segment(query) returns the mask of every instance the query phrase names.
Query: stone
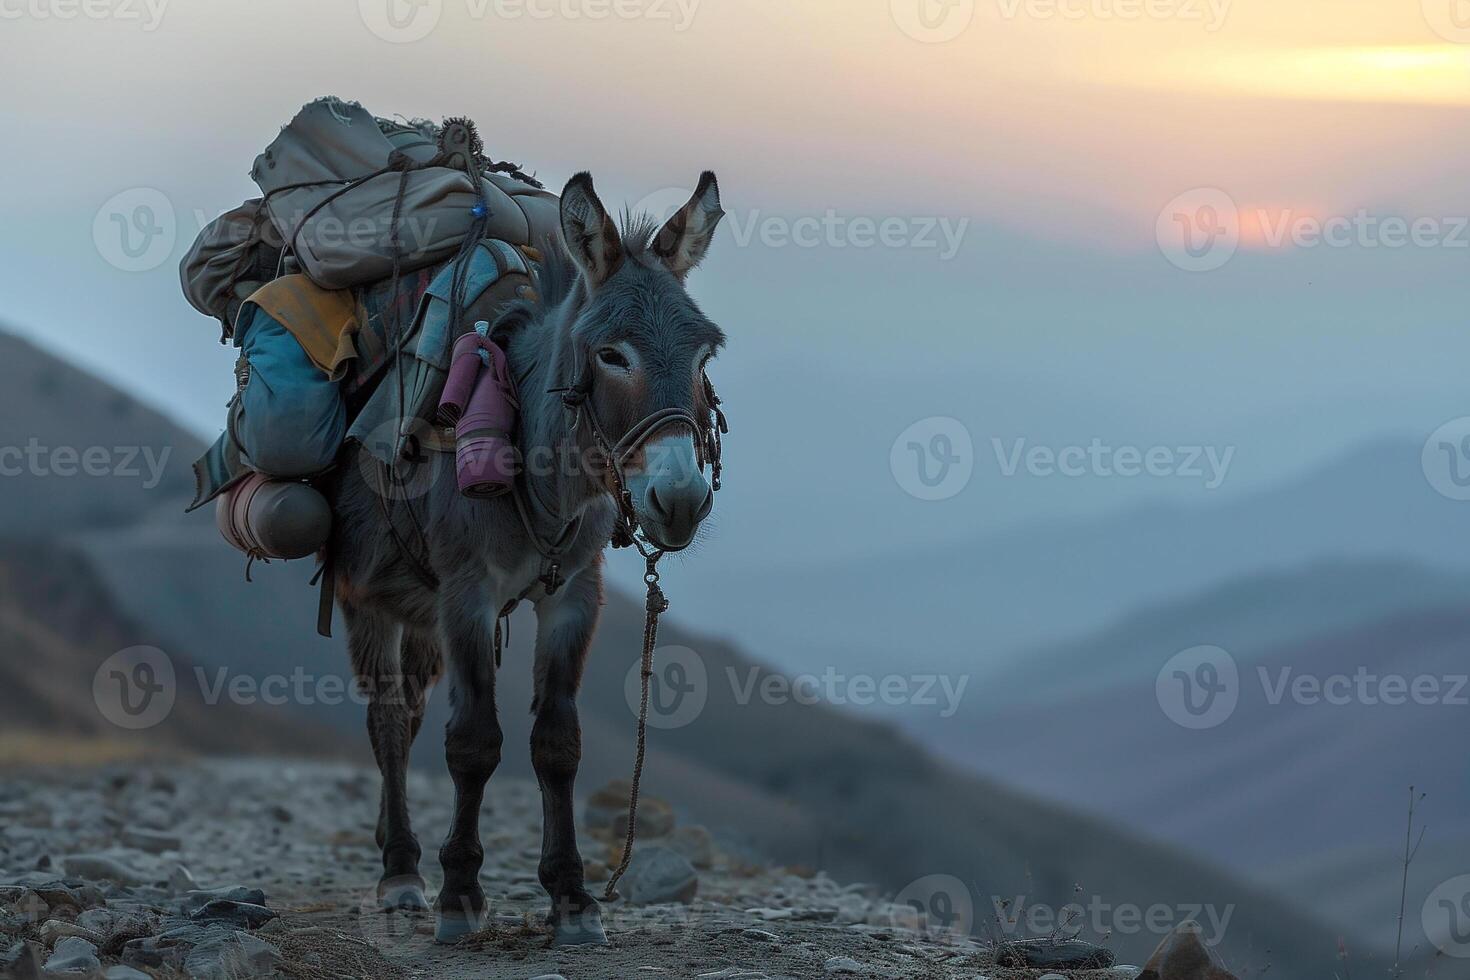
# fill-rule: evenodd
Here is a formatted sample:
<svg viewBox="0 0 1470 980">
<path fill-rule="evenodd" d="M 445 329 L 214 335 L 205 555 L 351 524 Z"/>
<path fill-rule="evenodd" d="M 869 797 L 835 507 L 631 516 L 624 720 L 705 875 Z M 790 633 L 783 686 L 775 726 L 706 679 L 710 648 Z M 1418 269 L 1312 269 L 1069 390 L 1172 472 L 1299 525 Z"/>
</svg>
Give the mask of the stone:
<svg viewBox="0 0 1470 980">
<path fill-rule="evenodd" d="M 148 884 L 151 880 L 144 873 L 128 866 L 116 858 L 102 854 L 79 854 L 62 857 L 61 863 L 67 874 L 80 877 L 112 881 L 125 886 L 136 886 Z"/>
<path fill-rule="evenodd" d="M 585 824 L 590 830 L 607 833 L 619 839 L 626 837 L 628 809 L 631 786 L 627 780 L 614 780 L 595 792 L 589 797 L 584 816 Z M 639 795 L 638 831 L 639 837 L 662 837 L 674 830 L 675 820 L 672 808 L 667 802 L 655 797 Z"/>
<path fill-rule="evenodd" d="M 697 871 L 682 855 L 661 844 L 636 848 L 625 876 L 619 881 L 619 889 L 631 905 L 647 905 L 679 902 L 686 904 L 692 901 L 698 890 L 699 879 Z"/>
<path fill-rule="evenodd" d="M 194 910 L 191 914 L 191 919 L 196 922 L 207 923 L 220 922 L 238 929 L 255 930 L 277 917 L 277 913 L 263 905 L 226 899 L 214 899 Z"/>
<path fill-rule="evenodd" d="M 675 817 L 672 805 L 660 799 L 649 797 L 640 797 L 637 815 L 637 829 L 639 838 L 664 838 L 675 829 Z M 625 808 L 615 816 L 610 830 L 616 839 L 626 839 L 628 825 L 628 814 Z"/>
<path fill-rule="evenodd" d="M 1060 940 L 1039 939 L 1004 942 L 996 950 L 996 965 L 1013 968 L 1085 970 L 1107 969 L 1116 963 L 1116 956 L 1105 948 L 1080 940 Z"/>
<path fill-rule="evenodd" d="M 76 923 L 54 919 L 50 919 L 42 923 L 38 931 L 38 936 L 43 945 L 49 948 L 55 946 L 60 939 L 68 937 L 79 937 L 99 946 L 104 940 L 103 935 Z"/>
<path fill-rule="evenodd" d="M 115 965 L 107 970 L 104 974 L 104 980 L 153 980 L 149 975 L 126 965 Z"/>
<path fill-rule="evenodd" d="M 168 884 L 171 891 L 178 893 L 198 890 L 198 885 L 193 875 L 187 867 L 181 864 L 175 866 L 168 879 Z"/>
<path fill-rule="evenodd" d="M 1183 923 L 1163 941 L 1138 976 L 1138 980 L 1239 980 L 1236 976 L 1226 969 L 1216 953 L 1202 942 L 1200 924 L 1191 920 Z"/>
<path fill-rule="evenodd" d="M 180 901 L 180 909 L 186 915 L 191 915 L 200 908 L 215 900 L 222 900 L 262 906 L 266 904 L 265 894 L 262 889 L 236 885 L 212 889 L 195 890 L 184 895 Z"/>
<path fill-rule="evenodd" d="M 43 966 L 43 975 L 48 978 L 92 978 L 101 972 L 101 962 L 97 955 L 97 947 L 85 939 L 75 936 L 68 936 L 58 941 L 52 954 Z"/>
<path fill-rule="evenodd" d="M 191 980 L 243 980 L 274 975 L 282 956 L 275 946 L 247 933 L 237 931 L 209 938 L 186 955 L 183 965 L 184 971 Z"/>
<path fill-rule="evenodd" d="M 35 944 L 23 941 L 15 943 L 0 953 L 0 975 L 15 980 L 39 980 L 41 973 L 41 952 Z"/>
<path fill-rule="evenodd" d="M 833 956 L 826 959 L 824 963 L 825 973 L 837 975 L 854 975 L 859 976 L 867 974 L 868 970 L 864 965 L 849 957 L 839 956 Z"/>
<path fill-rule="evenodd" d="M 687 858 L 694 867 L 701 869 L 712 868 L 715 860 L 715 848 L 713 838 L 709 830 L 701 825 L 693 825 L 684 827 L 676 827 L 663 842 Z"/>
<path fill-rule="evenodd" d="M 168 851 L 179 851 L 182 847 L 182 841 L 177 835 L 164 832 L 139 828 L 125 827 L 120 831 L 119 838 L 124 845 L 152 854 L 161 854 Z"/>
<path fill-rule="evenodd" d="M 92 931 L 103 939 L 98 945 L 108 952 L 115 952 L 130 940 L 151 935 L 157 926 L 157 916 L 135 906 L 131 908 L 107 909 L 91 909 L 79 914 L 76 924 Z"/>
</svg>

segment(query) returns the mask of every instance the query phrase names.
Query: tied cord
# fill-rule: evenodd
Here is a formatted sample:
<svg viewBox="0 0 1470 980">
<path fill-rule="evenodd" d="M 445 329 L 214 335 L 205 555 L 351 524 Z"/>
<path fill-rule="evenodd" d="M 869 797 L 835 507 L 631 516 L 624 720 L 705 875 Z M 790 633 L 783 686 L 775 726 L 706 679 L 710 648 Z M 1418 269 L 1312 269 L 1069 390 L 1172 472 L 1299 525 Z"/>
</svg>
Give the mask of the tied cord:
<svg viewBox="0 0 1470 980">
<path fill-rule="evenodd" d="M 620 896 L 615 887 L 627 870 L 631 862 L 636 835 L 637 813 L 641 778 L 645 762 L 647 738 L 647 719 L 659 616 L 669 608 L 669 603 L 660 586 L 657 564 L 663 553 L 654 551 L 645 554 L 646 568 L 645 581 L 647 585 L 646 614 L 641 666 L 641 694 L 635 763 L 630 788 L 628 825 L 621 859 L 617 868 L 610 877 L 603 897 L 603 901 L 612 902 Z"/>
</svg>

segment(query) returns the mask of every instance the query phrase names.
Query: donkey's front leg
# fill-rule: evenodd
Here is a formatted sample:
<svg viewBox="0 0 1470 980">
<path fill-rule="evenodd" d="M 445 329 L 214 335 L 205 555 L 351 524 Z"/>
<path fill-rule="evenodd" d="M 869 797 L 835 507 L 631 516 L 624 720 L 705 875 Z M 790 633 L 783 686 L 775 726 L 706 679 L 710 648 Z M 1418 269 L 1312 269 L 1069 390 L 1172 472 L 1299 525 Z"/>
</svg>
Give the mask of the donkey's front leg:
<svg viewBox="0 0 1470 980">
<path fill-rule="evenodd" d="M 456 789 L 451 830 L 439 853 L 445 879 L 438 899 L 436 939 L 447 944 L 479 929 L 484 921 L 485 897 L 478 878 L 484 855 L 479 836 L 479 818 L 485 786 L 501 759 L 502 733 L 496 714 L 493 650 L 493 599 L 479 582 L 446 581 L 441 589 L 439 620 L 448 667 L 451 716 L 446 728 L 446 760 Z"/>
<path fill-rule="evenodd" d="M 549 919 L 557 945 L 606 944 L 597 901 L 584 888 L 584 867 L 576 842 L 573 790 L 581 755 L 581 733 L 576 702 L 585 660 L 601 609 L 602 595 L 600 558 L 572 579 L 555 596 L 538 603 L 535 716 L 531 739 L 532 759 L 543 798 L 543 844 L 538 876 L 553 902 Z"/>
</svg>

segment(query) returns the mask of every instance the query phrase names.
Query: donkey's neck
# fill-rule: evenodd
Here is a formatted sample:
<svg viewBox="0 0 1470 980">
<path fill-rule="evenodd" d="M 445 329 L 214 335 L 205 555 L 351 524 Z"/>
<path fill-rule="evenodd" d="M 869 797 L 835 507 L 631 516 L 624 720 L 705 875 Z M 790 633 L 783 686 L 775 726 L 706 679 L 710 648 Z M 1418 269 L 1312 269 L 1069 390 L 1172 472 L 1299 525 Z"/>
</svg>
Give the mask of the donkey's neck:
<svg viewBox="0 0 1470 980">
<path fill-rule="evenodd" d="M 518 331 L 508 347 L 507 356 L 518 385 L 521 408 L 526 491 L 536 515 L 548 525 L 556 521 L 571 521 L 590 503 L 607 492 L 588 472 L 586 446 L 582 443 L 584 426 L 572 431 L 570 414 L 559 390 L 571 386 L 579 379 L 583 365 L 579 362 L 570 329 L 576 315 L 570 300 Z M 540 533 L 556 533 L 561 529 L 541 526 Z"/>
</svg>

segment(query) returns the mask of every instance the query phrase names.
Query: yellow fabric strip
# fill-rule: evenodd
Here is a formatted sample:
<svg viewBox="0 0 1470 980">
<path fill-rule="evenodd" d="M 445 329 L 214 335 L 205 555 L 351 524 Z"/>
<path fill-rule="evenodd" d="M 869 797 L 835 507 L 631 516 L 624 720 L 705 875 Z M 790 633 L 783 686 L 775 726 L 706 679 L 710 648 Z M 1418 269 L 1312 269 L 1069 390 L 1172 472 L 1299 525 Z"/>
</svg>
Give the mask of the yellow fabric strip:
<svg viewBox="0 0 1470 980">
<path fill-rule="evenodd" d="M 299 342 L 312 362 L 334 381 L 343 378 L 358 355 L 354 341 L 360 327 L 358 307 L 351 290 L 326 290 L 313 283 L 307 276 L 298 274 L 281 277 L 263 286 L 251 295 L 247 302 L 256 306 L 286 327 Z"/>
</svg>

